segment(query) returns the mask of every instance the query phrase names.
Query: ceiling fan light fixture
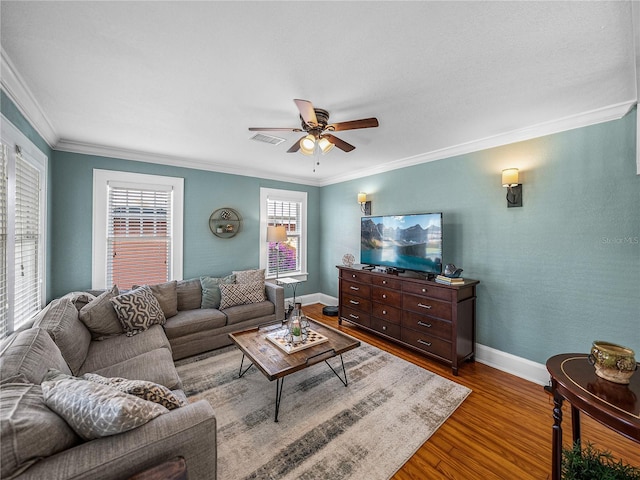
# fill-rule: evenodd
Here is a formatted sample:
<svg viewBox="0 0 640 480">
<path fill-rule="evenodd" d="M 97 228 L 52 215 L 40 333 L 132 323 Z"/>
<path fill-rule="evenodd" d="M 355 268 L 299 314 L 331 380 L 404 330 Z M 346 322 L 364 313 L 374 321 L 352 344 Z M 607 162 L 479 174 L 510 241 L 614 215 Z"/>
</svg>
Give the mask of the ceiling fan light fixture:
<svg viewBox="0 0 640 480">
<path fill-rule="evenodd" d="M 313 155 L 315 148 L 316 141 L 314 135 L 308 134 L 300 140 L 300 150 L 303 154 L 308 155 Z"/>
<path fill-rule="evenodd" d="M 318 145 L 321 150 L 323 155 L 328 153 L 328 152 L 334 148 L 334 144 L 330 142 L 327 138 L 321 137 L 318 141 Z"/>
</svg>

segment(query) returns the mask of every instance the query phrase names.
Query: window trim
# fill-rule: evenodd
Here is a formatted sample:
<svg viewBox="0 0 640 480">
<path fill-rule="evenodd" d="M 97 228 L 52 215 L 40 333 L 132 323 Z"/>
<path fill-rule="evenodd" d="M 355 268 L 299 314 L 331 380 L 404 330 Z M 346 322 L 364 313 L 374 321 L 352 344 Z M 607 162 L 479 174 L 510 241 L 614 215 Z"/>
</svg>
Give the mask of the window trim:
<svg viewBox="0 0 640 480">
<path fill-rule="evenodd" d="M 92 247 L 92 289 L 101 289 L 111 287 L 106 285 L 107 253 L 107 235 L 108 201 L 107 188 L 109 181 L 121 185 L 129 185 L 136 188 L 147 187 L 164 188 L 171 187 L 174 191 L 171 216 L 173 222 L 171 244 L 172 242 L 171 276 L 170 280 L 183 280 L 183 235 L 184 213 L 184 179 L 180 177 L 174 177 L 109 170 L 93 169 L 93 224 Z"/>
<path fill-rule="evenodd" d="M 307 265 L 307 199 L 308 195 L 307 192 L 260 187 L 260 234 L 259 238 L 260 246 L 259 250 L 260 254 L 260 268 L 267 270 L 268 255 L 267 230 L 268 221 L 267 202 L 269 199 L 278 201 L 297 202 L 301 203 L 300 247 L 300 272 L 293 274 L 279 274 L 280 278 L 290 277 L 302 281 L 306 281 L 308 276 Z M 266 279 L 276 279 L 275 275 L 271 275 Z"/>
<path fill-rule="evenodd" d="M 25 161 L 31 164 L 39 172 L 40 185 L 39 198 L 40 220 L 39 225 L 40 249 L 38 259 L 38 266 L 40 273 L 40 309 L 46 305 L 47 271 L 47 244 L 48 206 L 47 201 L 48 157 L 23 133 L 11 122 L 4 115 L 0 115 L 0 141 L 7 146 L 8 153 L 7 178 L 7 247 L 5 260 L 7 267 L 7 297 L 8 301 L 7 334 L 16 330 L 16 324 L 13 310 L 15 291 L 15 215 L 16 211 L 15 194 L 16 171 L 15 162 L 15 151 L 16 145 L 20 146 Z M 26 318 L 18 328 L 30 320 Z"/>
</svg>

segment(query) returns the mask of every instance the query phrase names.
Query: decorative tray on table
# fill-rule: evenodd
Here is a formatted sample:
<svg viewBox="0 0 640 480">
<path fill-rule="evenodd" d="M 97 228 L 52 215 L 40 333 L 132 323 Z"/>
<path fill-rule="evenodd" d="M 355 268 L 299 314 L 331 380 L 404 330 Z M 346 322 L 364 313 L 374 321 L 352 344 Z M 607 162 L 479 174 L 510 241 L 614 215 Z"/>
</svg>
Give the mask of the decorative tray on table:
<svg viewBox="0 0 640 480">
<path fill-rule="evenodd" d="M 327 337 L 311 329 L 308 329 L 308 336 L 304 341 L 296 344 L 295 345 L 287 341 L 286 337 L 288 332 L 286 328 L 282 328 L 278 330 L 267 334 L 266 338 L 282 350 L 288 354 L 297 352 L 328 341 Z"/>
</svg>

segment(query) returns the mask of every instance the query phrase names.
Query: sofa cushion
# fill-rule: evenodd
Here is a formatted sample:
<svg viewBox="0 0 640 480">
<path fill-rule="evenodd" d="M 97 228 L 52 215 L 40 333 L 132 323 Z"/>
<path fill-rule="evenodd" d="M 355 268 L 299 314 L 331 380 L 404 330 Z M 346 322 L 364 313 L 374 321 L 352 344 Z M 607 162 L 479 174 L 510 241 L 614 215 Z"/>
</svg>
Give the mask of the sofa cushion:
<svg viewBox="0 0 640 480">
<path fill-rule="evenodd" d="M 151 285 L 149 287 L 152 293 L 156 298 L 166 318 L 170 318 L 178 313 L 177 292 L 177 281 L 166 282 L 166 283 Z M 139 288 L 140 286 L 134 284 L 133 289 Z"/>
<path fill-rule="evenodd" d="M 216 309 L 220 308 L 221 296 L 219 285 L 223 283 L 226 284 L 234 284 L 236 281 L 236 276 L 232 274 L 221 278 L 206 276 L 200 277 L 201 287 L 202 293 L 201 308 L 205 309 L 207 308 Z"/>
<path fill-rule="evenodd" d="M 31 328 L 13 334 L 2 342 L 0 368 L 0 380 L 4 383 L 22 374 L 30 383 L 40 384 L 48 369 L 54 368 L 68 374 L 72 374 L 60 350 L 46 331 L 39 328 Z"/>
<path fill-rule="evenodd" d="M 223 310 L 232 306 L 255 303 L 261 302 L 265 300 L 264 281 L 258 281 L 242 284 L 220 284 L 221 296 L 221 300 L 220 309 Z"/>
<path fill-rule="evenodd" d="M 144 286 L 127 293 L 116 296 L 110 300 L 116 311 L 119 320 L 125 332 L 126 336 L 132 336 L 144 331 L 155 324 L 164 325 L 166 319 L 159 303 L 148 286 Z"/>
<path fill-rule="evenodd" d="M 166 348 L 160 348 L 139 355 L 135 357 L 100 369 L 89 373 L 96 373 L 105 377 L 121 377 L 129 379 L 134 379 L 145 380 L 160 384 L 172 389 L 181 388 L 182 384 L 174 365 L 171 351 Z"/>
<path fill-rule="evenodd" d="M 271 315 L 275 313 L 275 307 L 273 303 L 269 301 L 264 301 L 262 302 L 235 306 L 225 309 L 224 312 L 227 317 L 227 325 L 234 325 L 249 320 Z"/>
<path fill-rule="evenodd" d="M 226 315 L 218 310 L 214 309 L 199 309 L 195 310 L 190 310 L 182 311 L 177 315 L 168 320 L 164 326 L 165 331 L 167 338 L 172 339 L 180 337 L 191 333 L 202 332 L 222 327 L 226 325 L 227 321 Z"/>
<path fill-rule="evenodd" d="M 170 410 L 184 406 L 187 403 L 177 396 L 168 388 L 164 386 L 153 382 L 142 380 L 132 380 L 119 377 L 104 377 L 100 375 L 92 373 L 87 373 L 82 376 L 83 379 L 109 386 L 127 394 L 133 395 L 139 398 L 159 404 Z"/>
<path fill-rule="evenodd" d="M 113 306 L 109 300 L 120 294 L 115 284 L 110 290 L 106 290 L 95 299 L 81 309 L 79 313 L 79 318 L 88 328 L 94 340 L 102 340 L 111 336 L 123 334 L 123 330 Z"/>
<path fill-rule="evenodd" d="M 81 441 L 64 420 L 45 405 L 41 385 L 9 383 L 1 386 L 0 393 L 0 429 L 2 435 L 0 463 L 1 467 L 1 478 L 7 479 L 19 474 L 31 465 L 42 458 L 72 447 Z"/>
<path fill-rule="evenodd" d="M 194 279 L 179 281 L 177 283 L 177 295 L 178 311 L 186 310 L 199 309 L 201 305 L 201 295 L 202 295 L 200 279 Z"/>
<path fill-rule="evenodd" d="M 45 403 L 66 421 L 81 438 L 88 440 L 99 438 L 125 432 L 144 424 L 161 414 L 166 413 L 167 409 L 160 405 L 122 392 L 111 387 L 86 380 L 78 379 L 65 379 L 53 382 L 47 381 L 42 383 L 42 390 Z"/>
<path fill-rule="evenodd" d="M 236 275 L 236 283 L 249 283 L 262 281 L 263 283 L 265 280 L 265 269 L 251 269 L 253 270 L 234 271 L 231 273 Z"/>
<path fill-rule="evenodd" d="M 71 298 L 66 296 L 60 299 L 54 300 L 48 305 L 35 317 L 34 325 L 47 331 L 60 350 L 72 373 L 76 374 L 85 360 L 91 341 L 91 334 L 84 324 L 78 319 L 78 311 Z"/>
</svg>

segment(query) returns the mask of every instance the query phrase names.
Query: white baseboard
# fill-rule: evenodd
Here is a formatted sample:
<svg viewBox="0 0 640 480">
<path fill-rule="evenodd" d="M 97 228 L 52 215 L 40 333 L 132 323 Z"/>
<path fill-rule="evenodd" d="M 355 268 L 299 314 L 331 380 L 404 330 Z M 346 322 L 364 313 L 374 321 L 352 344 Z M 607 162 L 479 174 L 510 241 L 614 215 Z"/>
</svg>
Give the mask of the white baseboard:
<svg viewBox="0 0 640 480">
<path fill-rule="evenodd" d="M 476 350 L 475 361 L 481 363 L 540 385 L 548 385 L 550 377 L 545 365 L 505 352 L 480 344 L 476 344 Z M 296 300 L 302 302 L 303 306 L 309 304 L 320 303 L 324 305 L 338 305 L 338 299 L 334 297 L 320 293 L 316 293 L 297 297 Z M 285 299 L 285 305 L 290 299 Z"/>
</svg>

